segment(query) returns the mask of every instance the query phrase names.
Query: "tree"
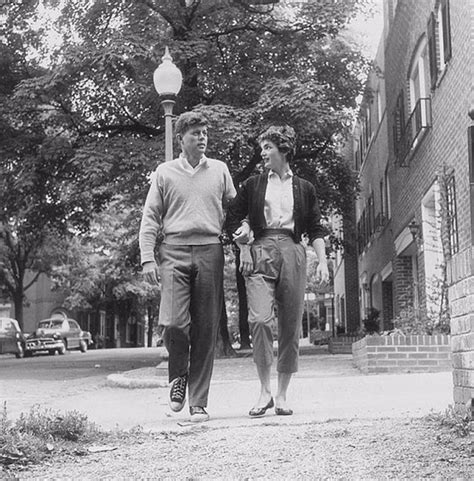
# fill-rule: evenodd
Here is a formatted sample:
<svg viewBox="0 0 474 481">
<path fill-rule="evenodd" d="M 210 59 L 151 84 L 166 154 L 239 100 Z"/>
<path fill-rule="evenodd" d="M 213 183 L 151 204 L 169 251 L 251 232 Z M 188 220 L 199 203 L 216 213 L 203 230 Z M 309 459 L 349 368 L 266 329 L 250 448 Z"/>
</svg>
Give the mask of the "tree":
<svg viewBox="0 0 474 481">
<path fill-rule="evenodd" d="M 25 77 L 16 85 L 14 99 L 17 105 L 29 104 L 36 115 L 46 105 L 49 115 L 40 117 L 42 130 L 65 133 L 72 151 L 69 165 L 80 168 L 70 186 L 85 206 L 80 212 L 85 214 L 103 209 L 117 191 L 124 191 L 134 205 L 142 205 L 147 189 L 147 176 L 163 158 L 163 128 L 158 97 L 153 90 L 151 79 L 165 46 L 169 45 L 174 58 L 184 75 L 184 86 L 177 100 L 176 113 L 192 109 L 202 110 L 213 123 L 209 153 L 227 162 L 237 185 L 259 169 L 260 156 L 256 138 L 264 126 L 271 122 L 289 122 L 296 128 L 299 140 L 294 170 L 317 185 L 323 210 L 341 210 L 355 193 L 355 178 L 338 156 L 338 143 L 344 134 L 357 96 L 362 90 L 362 76 L 366 63 L 361 54 L 338 36 L 345 23 L 365 2 L 351 1 L 263 4 L 234 0 L 215 2 L 203 0 L 142 0 L 135 2 L 95 0 L 87 3 L 65 2 L 54 26 L 64 39 L 56 50 L 50 48 L 43 56 L 47 61 L 47 68 L 37 75 Z M 14 5 L 9 13 L 9 25 L 13 26 L 23 14 L 22 5 Z M 43 52 L 46 43 L 43 36 L 38 42 L 38 52 Z"/>
<path fill-rule="evenodd" d="M 128 318 L 132 313 L 139 314 L 143 317 L 146 311 L 148 322 L 148 343 L 150 347 L 159 306 L 160 292 L 157 286 L 153 286 L 140 279 L 137 270 L 139 253 L 136 233 L 138 229 L 139 213 L 135 207 L 129 205 L 123 196 L 118 196 L 109 203 L 107 209 L 95 215 L 91 222 L 89 231 L 79 239 L 72 239 L 68 259 L 55 267 L 51 275 L 57 288 L 61 289 L 66 295 L 65 306 L 71 309 L 99 310 L 101 308 L 111 307 L 117 313 L 125 314 Z"/>
</svg>

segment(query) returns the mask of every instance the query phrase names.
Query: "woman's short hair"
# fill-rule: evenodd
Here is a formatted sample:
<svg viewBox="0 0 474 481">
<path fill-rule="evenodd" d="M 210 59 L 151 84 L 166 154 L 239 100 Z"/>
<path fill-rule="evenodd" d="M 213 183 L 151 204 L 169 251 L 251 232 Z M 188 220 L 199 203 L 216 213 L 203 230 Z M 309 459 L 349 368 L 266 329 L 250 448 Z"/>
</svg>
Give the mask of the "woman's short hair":
<svg viewBox="0 0 474 481">
<path fill-rule="evenodd" d="M 209 123 L 207 118 L 202 114 L 198 112 L 185 112 L 180 115 L 176 121 L 175 126 L 175 134 L 185 135 L 186 131 L 195 126 L 205 126 L 207 127 Z"/>
<path fill-rule="evenodd" d="M 293 158 L 295 153 L 296 139 L 295 129 L 287 125 L 282 125 L 280 126 L 274 125 L 267 128 L 258 138 L 258 142 L 261 143 L 266 140 L 275 144 L 280 152 L 286 154 L 286 159 L 290 162 Z"/>
</svg>

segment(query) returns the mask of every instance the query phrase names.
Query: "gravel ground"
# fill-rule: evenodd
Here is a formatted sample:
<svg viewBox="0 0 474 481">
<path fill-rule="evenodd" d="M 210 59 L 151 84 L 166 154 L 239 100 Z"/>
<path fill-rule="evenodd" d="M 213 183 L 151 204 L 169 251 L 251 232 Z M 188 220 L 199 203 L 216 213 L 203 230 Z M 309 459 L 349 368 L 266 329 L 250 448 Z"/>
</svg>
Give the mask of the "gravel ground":
<svg viewBox="0 0 474 481">
<path fill-rule="evenodd" d="M 111 434 L 103 444 L 116 450 L 93 454 L 54 454 L 50 460 L 42 465 L 15 472 L 3 472 L 3 478 L 13 476 L 18 479 L 129 479 L 242 480 L 269 479 L 274 480 L 339 479 L 472 479 L 474 471 L 473 438 L 456 436 L 453 431 L 431 420 L 419 419 L 333 420 L 322 423 L 283 425 L 271 422 L 252 426 L 219 428 L 204 424 L 190 427 L 183 427 L 181 432 Z"/>
</svg>

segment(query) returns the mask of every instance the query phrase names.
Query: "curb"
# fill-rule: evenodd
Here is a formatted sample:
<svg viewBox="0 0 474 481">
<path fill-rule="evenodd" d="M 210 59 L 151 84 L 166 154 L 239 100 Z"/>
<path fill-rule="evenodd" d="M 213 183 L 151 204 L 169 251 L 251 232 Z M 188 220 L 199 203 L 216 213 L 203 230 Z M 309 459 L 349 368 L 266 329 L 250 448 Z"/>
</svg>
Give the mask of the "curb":
<svg viewBox="0 0 474 481">
<path fill-rule="evenodd" d="M 116 387 L 132 389 L 155 388 L 166 387 L 170 386 L 167 378 L 156 378 L 156 379 L 148 377 L 149 378 L 132 378 L 128 377 L 123 374 L 109 374 L 106 379 L 106 385 L 112 387 Z M 131 371 L 127 371 L 130 373 Z"/>
</svg>

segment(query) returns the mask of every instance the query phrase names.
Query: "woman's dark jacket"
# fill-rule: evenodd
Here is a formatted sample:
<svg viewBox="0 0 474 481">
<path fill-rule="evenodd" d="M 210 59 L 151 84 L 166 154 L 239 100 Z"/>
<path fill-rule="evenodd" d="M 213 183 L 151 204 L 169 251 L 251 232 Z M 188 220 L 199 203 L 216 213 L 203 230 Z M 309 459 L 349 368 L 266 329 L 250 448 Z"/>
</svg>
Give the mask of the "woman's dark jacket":
<svg viewBox="0 0 474 481">
<path fill-rule="evenodd" d="M 225 228 L 231 238 L 236 229 L 240 227 L 242 220 L 248 216 L 250 225 L 257 240 L 260 236 L 262 230 L 266 228 L 266 223 L 264 212 L 265 197 L 268 180 L 268 172 L 251 177 L 244 182 L 236 197 L 231 202 L 227 211 Z M 294 229 L 293 238 L 295 242 L 300 242 L 302 234 L 307 234 L 311 243 L 317 238 L 323 238 L 327 233 L 326 229 L 320 224 L 321 216 L 315 189 L 311 183 L 293 174 L 292 181 L 294 204 L 293 212 L 294 218 Z"/>
</svg>

